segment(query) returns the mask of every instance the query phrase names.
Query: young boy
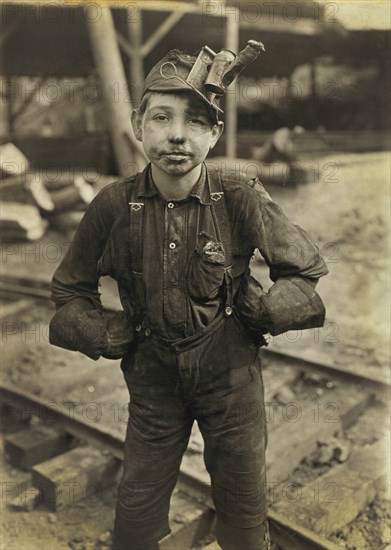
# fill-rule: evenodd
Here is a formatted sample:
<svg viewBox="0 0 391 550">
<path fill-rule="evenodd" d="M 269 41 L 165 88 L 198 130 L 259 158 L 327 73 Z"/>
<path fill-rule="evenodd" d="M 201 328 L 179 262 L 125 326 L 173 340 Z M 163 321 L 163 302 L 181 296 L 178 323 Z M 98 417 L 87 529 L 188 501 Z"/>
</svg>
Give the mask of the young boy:
<svg viewBox="0 0 391 550">
<path fill-rule="evenodd" d="M 205 47 L 198 58 L 173 50 L 151 70 L 146 79 L 142 102 L 132 119 L 136 136 L 150 161 L 143 173 L 105 187 L 91 204 L 80 225 L 71 249 L 53 277 L 53 298 L 59 308 L 51 324 L 51 343 L 80 351 L 91 357 L 122 357 L 121 366 L 131 397 L 125 447 L 124 472 L 119 491 L 114 532 L 115 550 L 158 550 L 158 541 L 169 533 L 168 516 L 170 497 L 176 483 L 182 456 L 186 448 L 193 423 L 196 419 L 205 442 L 205 464 L 211 478 L 212 493 L 217 513 L 217 539 L 223 550 L 258 550 L 268 548 L 265 464 L 266 430 L 259 351 L 263 334 L 323 325 L 324 307 L 314 288 L 318 278 L 328 272 L 316 249 L 298 226 L 291 224 L 257 180 L 246 181 L 238 175 L 207 169 L 204 160 L 224 130 L 218 115 L 221 110 L 206 78 L 213 73 L 213 52 L 207 48 L 212 65 L 205 64 Z M 102 275 L 111 275 L 117 281 L 124 312 L 109 316 L 101 308 L 97 282 Z M 256 247 L 264 255 L 274 284 L 267 294 L 249 273 L 249 261 Z M 292 260 L 292 244 L 297 252 Z"/>
</svg>

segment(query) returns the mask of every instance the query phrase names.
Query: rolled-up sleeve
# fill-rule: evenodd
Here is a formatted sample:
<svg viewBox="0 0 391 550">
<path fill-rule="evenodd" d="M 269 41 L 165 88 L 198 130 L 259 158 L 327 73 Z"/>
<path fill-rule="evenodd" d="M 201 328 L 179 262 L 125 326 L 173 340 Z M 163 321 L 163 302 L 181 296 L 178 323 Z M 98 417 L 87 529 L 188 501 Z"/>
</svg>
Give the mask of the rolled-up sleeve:
<svg viewBox="0 0 391 550">
<path fill-rule="evenodd" d="M 250 218 L 253 229 L 252 239 L 254 247 L 259 249 L 270 269 L 270 279 L 275 282 L 281 277 L 287 277 L 296 275 L 317 280 L 329 272 L 319 252 L 318 247 L 314 245 L 304 230 L 289 220 L 279 206 L 273 201 L 258 181 L 253 188 L 255 197 Z"/>
<path fill-rule="evenodd" d="M 63 260 L 55 272 L 52 281 L 52 299 L 57 306 L 61 306 L 75 298 L 88 298 L 96 307 L 100 307 L 100 295 L 98 291 L 99 276 L 98 271 L 98 263 L 104 249 L 108 236 L 112 212 L 110 196 L 110 190 L 105 187 L 95 198 L 89 206 L 80 223 L 74 238 Z"/>
<path fill-rule="evenodd" d="M 255 181 L 250 187 L 251 193 L 247 195 L 245 214 L 247 230 L 253 249 L 258 248 L 269 267 L 270 277 L 274 283 L 267 293 L 263 294 L 259 303 L 259 325 L 266 326 L 271 334 L 276 335 L 288 330 L 310 328 L 323 325 L 325 316 L 325 309 L 323 303 L 315 289 L 318 279 L 329 272 L 319 252 L 318 247 L 313 244 L 305 231 L 288 219 L 280 207 L 272 200 L 259 181 Z"/>
</svg>

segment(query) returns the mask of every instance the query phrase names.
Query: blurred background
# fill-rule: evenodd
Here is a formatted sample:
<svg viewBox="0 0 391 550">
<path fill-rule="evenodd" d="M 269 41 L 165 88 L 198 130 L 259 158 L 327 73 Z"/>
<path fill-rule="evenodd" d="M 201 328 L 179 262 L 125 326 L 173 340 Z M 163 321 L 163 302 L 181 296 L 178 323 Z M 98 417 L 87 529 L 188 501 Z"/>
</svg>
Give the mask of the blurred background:
<svg viewBox="0 0 391 550">
<path fill-rule="evenodd" d="M 299 152 L 384 150 L 387 146 L 387 131 L 389 127 L 389 33 L 385 27 L 389 18 L 387 3 L 365 2 L 273 2 L 222 1 L 202 2 L 194 1 L 178 2 L 142 2 L 114 3 L 110 32 L 97 4 L 83 5 L 76 2 L 61 4 L 3 4 L 2 62 L 1 75 L 2 141 L 11 141 L 21 149 L 34 166 L 71 161 L 82 166 L 91 162 L 103 172 L 116 173 L 119 169 L 109 132 L 110 126 L 109 111 L 105 106 L 105 86 L 113 74 L 98 51 L 91 27 L 106 33 L 104 40 L 119 52 L 125 81 L 111 81 L 110 97 L 122 108 L 137 104 L 143 77 L 157 60 L 169 49 L 177 48 L 194 54 L 205 44 L 218 52 L 223 46 L 241 50 L 250 38 L 263 41 L 267 52 L 244 72 L 235 88 L 230 89 L 226 139 L 222 139 L 215 154 L 251 158 L 253 145 L 262 145 L 270 133 L 279 128 L 299 125 L 306 130 L 295 143 Z M 122 87 L 128 83 L 130 95 Z"/>
</svg>

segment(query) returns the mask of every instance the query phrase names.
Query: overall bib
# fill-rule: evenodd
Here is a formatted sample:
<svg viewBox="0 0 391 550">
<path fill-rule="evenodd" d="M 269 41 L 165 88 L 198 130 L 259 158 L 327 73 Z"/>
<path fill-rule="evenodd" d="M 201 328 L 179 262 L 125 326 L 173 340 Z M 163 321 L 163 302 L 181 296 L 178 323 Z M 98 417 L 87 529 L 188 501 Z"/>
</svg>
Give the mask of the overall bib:
<svg viewBox="0 0 391 550">
<path fill-rule="evenodd" d="M 144 219 L 143 214 L 144 206 L 135 195 L 130 197 L 130 220 L 132 263 L 137 305 L 135 314 L 137 339 L 131 350 L 123 359 L 121 365 L 130 394 L 129 415 L 124 454 L 124 471 L 119 490 L 114 531 L 114 550 L 150 550 L 159 548 L 158 541 L 169 533 L 168 515 L 171 495 L 176 483 L 182 457 L 186 449 L 194 420 L 197 421 L 205 443 L 204 461 L 211 478 L 211 493 L 217 513 L 216 535 L 222 550 L 267 550 L 269 543 L 266 518 L 267 510 L 265 450 L 267 442 L 263 386 L 258 345 L 241 322 L 233 303 L 232 288 L 230 230 L 219 173 L 213 172 L 208 174 L 212 213 L 225 254 L 223 269 L 223 302 L 221 311 L 212 323 L 192 336 L 176 341 L 169 341 L 152 330 L 148 319 L 142 272 Z"/>
</svg>

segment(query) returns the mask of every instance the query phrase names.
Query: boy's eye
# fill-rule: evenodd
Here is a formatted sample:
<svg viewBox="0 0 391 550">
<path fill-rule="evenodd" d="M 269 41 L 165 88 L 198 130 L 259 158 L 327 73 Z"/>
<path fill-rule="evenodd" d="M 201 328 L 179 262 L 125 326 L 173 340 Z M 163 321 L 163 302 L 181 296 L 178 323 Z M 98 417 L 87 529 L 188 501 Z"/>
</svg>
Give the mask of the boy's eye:
<svg viewBox="0 0 391 550">
<path fill-rule="evenodd" d="M 189 120 L 190 124 L 197 126 L 205 126 L 206 124 L 204 120 L 199 118 L 193 118 Z"/>
<path fill-rule="evenodd" d="M 160 114 L 153 117 L 153 119 L 157 121 L 167 121 L 168 119 L 168 117 L 167 116 L 163 114 Z"/>
</svg>

